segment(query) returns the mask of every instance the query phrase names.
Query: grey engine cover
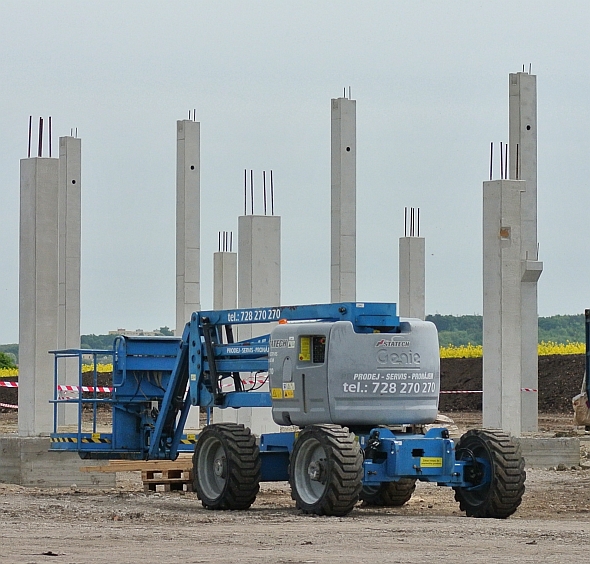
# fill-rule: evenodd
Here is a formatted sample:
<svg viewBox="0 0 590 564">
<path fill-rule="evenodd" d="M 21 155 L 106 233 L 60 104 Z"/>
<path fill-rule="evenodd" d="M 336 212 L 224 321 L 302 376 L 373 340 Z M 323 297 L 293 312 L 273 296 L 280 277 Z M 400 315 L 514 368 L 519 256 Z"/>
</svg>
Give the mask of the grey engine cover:
<svg viewBox="0 0 590 564">
<path fill-rule="evenodd" d="M 350 321 L 291 323 L 276 326 L 271 333 L 269 353 L 269 366 L 273 419 L 277 424 L 303 426 L 311 424 L 330 423 L 345 425 L 383 425 L 432 423 L 437 416 L 440 385 L 440 369 L 438 335 L 434 324 L 416 319 L 401 319 L 400 333 L 356 333 Z"/>
</svg>

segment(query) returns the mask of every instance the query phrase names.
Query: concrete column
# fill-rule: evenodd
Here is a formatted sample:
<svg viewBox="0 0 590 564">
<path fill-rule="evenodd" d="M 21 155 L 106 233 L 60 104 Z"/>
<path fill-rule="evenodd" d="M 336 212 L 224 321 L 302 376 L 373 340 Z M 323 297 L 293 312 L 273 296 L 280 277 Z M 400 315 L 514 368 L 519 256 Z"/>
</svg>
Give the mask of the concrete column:
<svg viewBox="0 0 590 564">
<path fill-rule="evenodd" d="M 518 437 L 521 432 L 521 363 L 522 359 L 521 306 L 521 196 L 527 184 L 521 181 L 500 180 L 483 183 L 483 351 L 483 426 L 487 428 L 501 428 Z"/>
<path fill-rule="evenodd" d="M 522 234 L 521 254 L 522 266 L 521 293 L 522 355 L 522 431 L 533 432 L 538 430 L 538 393 L 526 390 L 538 390 L 538 298 L 537 283 L 542 271 L 543 265 L 538 259 L 537 220 L 537 108 L 536 75 L 520 72 L 509 75 L 509 175 L 511 179 L 526 180 L 526 189 L 521 198 Z"/>
<path fill-rule="evenodd" d="M 233 309 L 237 307 L 237 253 L 231 252 L 216 252 L 214 255 L 214 309 Z"/>
<path fill-rule="evenodd" d="M 356 301 L 356 101 L 344 97 L 331 100 L 331 302 Z"/>
<path fill-rule="evenodd" d="M 257 216 L 253 215 L 238 217 L 238 307 L 243 308 L 280 306 L 280 283 L 281 279 L 280 262 L 280 216 Z M 235 411 L 238 422 L 250 427 L 255 434 L 277 432 L 281 428 L 272 421 L 271 408 L 242 408 Z M 271 332 L 274 323 L 239 326 L 239 339 L 243 340 Z M 268 391 L 267 383 L 260 391 Z"/>
<path fill-rule="evenodd" d="M 403 237 L 399 239 L 399 316 L 425 320 L 425 239 L 422 237 L 415 237 Z"/>
<path fill-rule="evenodd" d="M 177 125 L 177 202 L 176 225 L 176 320 L 175 335 L 181 335 L 193 312 L 201 310 L 200 299 L 200 122 L 189 120 L 178 120 Z M 189 412 L 185 428 L 189 430 L 199 429 L 199 407 L 193 407 Z"/>
<path fill-rule="evenodd" d="M 182 335 L 185 326 L 193 312 L 201 310 L 200 299 L 200 122 L 180 119 L 177 123 L 177 207 L 176 230 L 176 326 L 175 331 L 176 335 Z"/>
<path fill-rule="evenodd" d="M 80 284 L 81 262 L 81 140 L 73 137 L 60 137 L 59 142 L 58 234 L 59 246 L 59 297 L 58 320 L 58 349 L 80 348 Z M 59 384 L 77 385 L 79 380 L 78 358 L 66 358 L 60 360 L 59 375 Z M 77 407 L 72 405 L 59 405 L 59 425 L 73 425 L 77 423 Z"/>
<path fill-rule="evenodd" d="M 20 436 L 40 436 L 49 434 L 53 428 L 53 408 L 49 401 L 53 396 L 53 357 L 48 351 L 57 349 L 58 321 L 58 176 L 59 160 L 49 158 L 29 158 L 20 160 L 20 229 L 19 262 L 19 401 L 18 424 Z"/>
<path fill-rule="evenodd" d="M 214 255 L 214 294 L 213 309 L 235 309 L 237 306 L 237 253 L 229 252 L 216 252 Z M 232 422 L 237 422 L 237 411 L 233 409 L 225 409 L 213 408 L 213 423 Z"/>
</svg>

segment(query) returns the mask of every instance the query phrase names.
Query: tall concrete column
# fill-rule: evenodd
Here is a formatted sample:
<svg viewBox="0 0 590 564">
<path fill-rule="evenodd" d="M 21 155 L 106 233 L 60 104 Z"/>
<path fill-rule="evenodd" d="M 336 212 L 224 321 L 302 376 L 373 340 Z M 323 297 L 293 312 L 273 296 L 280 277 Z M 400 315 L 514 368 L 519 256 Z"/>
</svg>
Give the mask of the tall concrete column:
<svg viewBox="0 0 590 564">
<path fill-rule="evenodd" d="M 59 160 L 50 158 L 27 158 L 20 161 L 20 233 L 19 256 L 19 398 L 18 428 L 20 436 L 29 437 L 47 435 L 53 430 L 53 408 L 49 401 L 53 396 L 53 357 L 48 351 L 57 349 L 58 319 L 58 179 Z"/>
<path fill-rule="evenodd" d="M 280 216 L 260 216 L 252 215 L 238 217 L 238 308 L 269 307 L 281 305 L 280 300 L 281 265 L 280 260 Z M 278 432 L 279 428 L 272 420 L 271 408 L 242 408 L 236 411 L 238 422 L 250 427 L 256 435 L 267 432 Z M 239 329 L 239 339 L 243 340 L 270 332 L 274 324 L 243 325 Z M 260 390 L 268 392 L 268 383 Z"/>
<path fill-rule="evenodd" d="M 201 310 L 200 299 L 200 122 L 188 120 L 178 120 L 177 125 L 177 202 L 176 225 L 176 326 L 175 331 L 176 335 L 182 335 L 185 326 L 193 312 Z"/>
<path fill-rule="evenodd" d="M 499 180 L 484 182 L 483 188 L 483 401 L 483 426 L 487 428 L 500 428 L 518 437 L 521 433 L 521 367 L 523 351 L 522 344 L 521 320 L 522 304 L 521 289 L 522 263 L 521 194 L 525 191 L 526 183 L 522 181 Z"/>
<path fill-rule="evenodd" d="M 176 320 L 175 335 L 182 335 L 185 325 L 190 319 L 193 312 L 201 310 L 200 299 L 200 122 L 189 120 L 178 120 L 177 125 L 177 198 L 176 221 Z M 185 427 L 191 430 L 198 429 L 200 425 L 198 407 L 191 407 Z"/>
<path fill-rule="evenodd" d="M 216 252 L 214 255 L 214 292 L 213 309 L 235 309 L 237 306 L 237 253 L 231 252 Z M 213 408 L 213 423 L 230 422 L 237 422 L 237 410 Z"/>
<path fill-rule="evenodd" d="M 405 317 L 425 319 L 425 239 L 422 237 L 411 236 L 399 238 L 399 315 Z"/>
<path fill-rule="evenodd" d="M 509 174 L 511 179 L 526 180 L 526 189 L 522 196 L 522 270 L 521 285 L 522 299 L 521 303 L 522 345 L 522 431 L 533 432 L 538 430 L 538 393 L 529 390 L 538 390 L 538 298 L 537 283 L 542 271 L 542 264 L 539 260 L 537 233 L 537 106 L 536 75 L 520 72 L 509 74 Z"/>
<path fill-rule="evenodd" d="M 81 140 L 73 137 L 59 137 L 58 224 L 59 256 L 59 296 L 58 319 L 58 349 L 80 349 L 80 285 L 81 263 Z M 66 358 L 60 360 L 59 375 L 59 384 L 77 385 L 79 378 L 78 358 Z M 77 406 L 59 405 L 59 425 L 73 425 L 77 423 Z"/>
<path fill-rule="evenodd" d="M 331 99 L 331 302 L 356 301 L 356 101 L 348 98 Z"/>
</svg>

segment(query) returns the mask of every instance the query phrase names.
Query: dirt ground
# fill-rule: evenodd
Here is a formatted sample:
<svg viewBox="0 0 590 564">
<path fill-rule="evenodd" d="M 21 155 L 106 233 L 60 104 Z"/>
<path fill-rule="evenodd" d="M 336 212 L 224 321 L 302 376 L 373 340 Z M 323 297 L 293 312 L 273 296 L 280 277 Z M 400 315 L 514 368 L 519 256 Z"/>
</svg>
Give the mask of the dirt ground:
<svg viewBox="0 0 590 564">
<path fill-rule="evenodd" d="M 507 520 L 468 519 L 459 510 L 451 489 L 420 482 L 412 499 L 402 508 L 372 508 L 359 505 L 345 518 L 305 516 L 295 509 L 287 483 L 264 483 L 252 509 L 239 512 L 218 512 L 205 510 L 193 492 L 144 493 L 139 472 L 117 473 L 117 488 L 82 490 L 74 484 L 69 488 L 50 489 L 28 488 L 0 483 L 0 562 L 20 563 L 61 562 L 65 563 L 236 562 L 310 563 L 363 562 L 427 563 L 466 560 L 473 562 L 542 562 L 587 561 L 590 544 L 590 436 L 571 425 L 571 396 L 578 392 L 581 378 L 576 360 L 562 359 L 552 366 L 554 410 L 540 414 L 539 428 L 542 436 L 575 435 L 581 439 L 581 466 L 547 470 L 527 469 L 526 492 L 521 507 Z M 449 426 L 454 437 L 481 425 L 481 410 L 468 411 L 461 401 L 477 401 L 470 395 L 450 395 L 441 402 L 441 411 L 454 420 Z M 443 361 L 443 389 L 477 389 L 477 361 L 461 359 L 450 372 Z M 0 432 L 15 432 L 17 424 L 15 411 L 0 413 Z"/>
</svg>

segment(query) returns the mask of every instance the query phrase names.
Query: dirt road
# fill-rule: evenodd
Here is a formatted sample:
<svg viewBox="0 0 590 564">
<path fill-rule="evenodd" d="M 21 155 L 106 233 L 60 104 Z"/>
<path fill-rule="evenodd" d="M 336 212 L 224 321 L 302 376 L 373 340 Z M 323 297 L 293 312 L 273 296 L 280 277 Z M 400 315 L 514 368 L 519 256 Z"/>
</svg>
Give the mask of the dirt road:
<svg viewBox="0 0 590 564">
<path fill-rule="evenodd" d="M 294 507 L 287 484 L 264 484 L 255 505 L 246 512 L 216 512 L 204 510 L 194 493 L 143 493 L 139 473 L 121 473 L 116 489 L 83 491 L 75 488 L 47 490 L 0 484 L 0 519 L 1 527 L 0 562 L 22 563 L 59 562 L 67 563 L 234 562 L 320 563 L 337 562 L 444 562 L 467 560 L 474 563 L 495 561 L 542 562 L 586 561 L 590 547 L 590 470 L 529 470 L 526 493 L 521 507 L 514 516 L 504 521 L 466 518 L 459 511 L 451 490 L 421 483 L 410 502 L 402 508 L 373 509 L 359 505 L 345 518 L 321 518 L 301 515 Z"/>
<path fill-rule="evenodd" d="M 471 562 L 586 562 L 590 548 L 590 441 L 583 440 L 583 468 L 556 470 L 527 470 L 526 494 L 516 514 L 504 521 L 467 518 L 460 512 L 450 489 L 419 483 L 413 498 L 404 507 L 379 509 L 359 505 L 345 518 L 303 516 L 295 509 L 287 483 L 264 484 L 254 506 L 246 512 L 214 512 L 203 509 L 195 493 L 144 493 L 139 473 L 118 473 L 116 488 L 103 490 L 82 490 L 74 486 L 63 489 L 28 488 L 0 483 L 0 563 L 130 563 L 173 562 L 200 563 L 213 562 L 274 563 L 393 562 L 402 563 Z M 570 415 L 542 415 L 539 428 L 547 434 L 572 431 Z M 480 424 L 481 413 L 456 415 L 457 431 Z M 15 423 L 4 421 L 4 428 Z"/>
</svg>

